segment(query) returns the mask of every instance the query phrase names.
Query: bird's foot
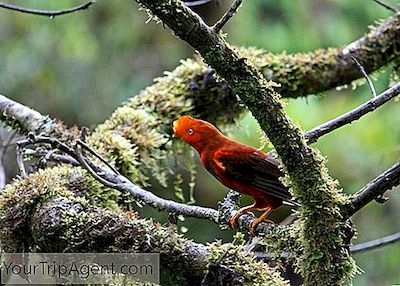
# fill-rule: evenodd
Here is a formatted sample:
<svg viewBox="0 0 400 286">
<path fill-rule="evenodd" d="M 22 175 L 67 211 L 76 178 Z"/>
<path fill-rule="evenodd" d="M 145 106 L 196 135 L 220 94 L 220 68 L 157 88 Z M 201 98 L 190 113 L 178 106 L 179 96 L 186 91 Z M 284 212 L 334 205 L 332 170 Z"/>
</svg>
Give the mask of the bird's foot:
<svg viewBox="0 0 400 286">
<path fill-rule="evenodd" d="M 255 236 L 255 230 L 257 226 L 260 222 L 264 222 L 270 224 L 276 224 L 273 221 L 265 218 L 259 219 L 261 218 L 258 218 L 256 219 L 250 223 L 249 230 L 252 236 Z"/>
<path fill-rule="evenodd" d="M 242 213 L 244 212 L 237 211 L 230 220 L 230 224 L 233 229 L 236 229 L 238 225 L 237 220 L 238 222 L 238 220 L 241 215 L 246 213 L 252 215 L 254 218 L 255 216 L 252 212 L 248 212 Z"/>
</svg>

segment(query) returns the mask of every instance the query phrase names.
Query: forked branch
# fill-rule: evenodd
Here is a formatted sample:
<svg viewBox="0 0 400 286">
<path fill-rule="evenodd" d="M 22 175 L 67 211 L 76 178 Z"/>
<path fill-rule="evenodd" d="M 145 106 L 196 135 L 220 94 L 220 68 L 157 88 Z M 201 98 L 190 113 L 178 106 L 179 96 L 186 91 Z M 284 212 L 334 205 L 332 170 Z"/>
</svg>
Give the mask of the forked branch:
<svg viewBox="0 0 400 286">
<path fill-rule="evenodd" d="M 237 12 L 241 5 L 243 1 L 244 0 L 235 0 L 232 4 L 229 10 L 214 24 L 212 28 L 214 31 L 214 32 L 218 33 L 222 28 Z"/>
<path fill-rule="evenodd" d="M 306 139 L 308 139 L 308 143 L 313 143 L 317 141 L 320 137 L 333 131 L 360 118 L 368 113 L 373 111 L 387 102 L 393 98 L 400 94 L 400 83 L 398 83 L 385 91 L 378 96 L 370 100 L 356 108 L 336 118 L 321 125 L 316 127 L 305 134 Z"/>
</svg>

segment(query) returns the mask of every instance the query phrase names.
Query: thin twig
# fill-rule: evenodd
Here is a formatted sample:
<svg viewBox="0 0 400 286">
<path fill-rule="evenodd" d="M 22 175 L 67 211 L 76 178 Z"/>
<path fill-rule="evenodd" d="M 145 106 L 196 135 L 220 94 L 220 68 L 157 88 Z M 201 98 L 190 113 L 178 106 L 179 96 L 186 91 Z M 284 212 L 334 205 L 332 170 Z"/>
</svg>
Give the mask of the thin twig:
<svg viewBox="0 0 400 286">
<path fill-rule="evenodd" d="M 361 64 L 355 57 L 351 56 L 351 58 L 356 64 L 358 68 L 366 80 L 373 95 L 373 97 L 377 97 L 377 94 L 374 86 L 370 78 L 366 72 L 364 68 Z"/>
<path fill-rule="evenodd" d="M 52 153 L 47 159 L 50 161 L 52 161 L 62 163 L 69 164 L 73 166 L 80 166 L 80 164 L 77 160 L 72 157 L 68 155 L 64 155 L 56 154 Z"/>
<path fill-rule="evenodd" d="M 157 196 L 150 192 L 145 190 L 134 184 L 128 179 L 121 175 L 116 176 L 112 174 L 107 170 L 100 169 L 105 173 L 104 177 L 108 178 L 113 180 L 117 185 L 116 189 L 126 192 L 130 193 L 134 198 L 139 200 L 147 204 L 160 211 L 173 212 L 177 214 L 181 214 L 185 216 L 206 219 L 207 219 L 217 223 L 218 213 L 215 209 L 210 208 L 184 204 L 169 200 L 164 199 Z"/>
<path fill-rule="evenodd" d="M 363 252 L 374 249 L 383 247 L 400 241 L 400 231 L 391 235 L 376 239 L 366 242 L 354 245 L 355 246 L 350 247 L 350 252 L 353 254 Z M 266 262 L 273 260 L 277 258 L 275 254 L 268 252 L 255 251 L 253 253 L 256 259 Z M 282 252 L 279 258 L 283 261 L 290 259 L 292 254 L 288 252 Z"/>
<path fill-rule="evenodd" d="M 81 145 L 85 150 L 89 152 L 96 157 L 102 162 L 116 174 L 119 175 L 120 173 L 105 159 L 93 149 L 89 147 L 86 143 L 81 140 L 77 140 L 77 145 Z"/>
<path fill-rule="evenodd" d="M 18 144 L 16 146 L 16 158 L 17 164 L 19 171 L 21 177 L 23 178 L 27 178 L 27 174 L 25 169 L 23 156 L 23 154 L 24 156 L 22 147 Z"/>
<path fill-rule="evenodd" d="M 88 9 L 91 5 L 95 3 L 95 1 L 89 1 L 87 2 L 77 6 L 65 9 L 59 10 L 45 10 L 33 9 L 14 5 L 2 2 L 0 2 L 0 8 L 8 9 L 11 10 L 23 13 L 33 14 L 35 15 L 46 16 L 52 18 L 56 16 L 73 13 L 78 11 L 81 10 Z"/>
<path fill-rule="evenodd" d="M 209 3 L 215 0 L 199 0 L 197 1 L 184 1 L 184 4 L 189 7 L 194 7 Z"/>
<path fill-rule="evenodd" d="M 400 83 L 398 83 L 385 91 L 378 96 L 370 100 L 349 112 L 346 113 L 336 118 L 316 127 L 313 129 L 305 133 L 306 140 L 307 138 L 309 143 L 313 143 L 317 141 L 320 137 L 335 130 L 360 118 L 364 115 L 368 113 L 373 111 L 395 97 L 400 93 Z"/>
<path fill-rule="evenodd" d="M 400 241 L 400 231 L 391 235 L 386 236 L 382 238 L 377 239 L 355 245 L 350 248 L 350 252 L 353 254 L 367 251 L 386 246 Z M 275 254 L 269 252 L 265 252 L 255 251 L 254 256 L 258 259 L 267 262 L 273 260 L 277 258 Z M 290 258 L 291 254 L 287 252 L 283 252 L 279 258 L 283 260 Z"/>
<path fill-rule="evenodd" d="M 89 164 L 87 161 L 87 159 L 83 156 L 82 152 L 82 148 L 81 145 L 77 144 L 75 148 L 76 156 L 78 161 L 94 178 L 102 184 L 106 186 L 114 189 L 117 188 L 118 184 L 110 182 L 110 181 L 105 179 L 102 177 L 95 171 L 93 169 Z"/>
<path fill-rule="evenodd" d="M 70 155 L 75 151 L 64 143 L 63 143 L 56 139 L 43 136 L 36 136 L 32 133 L 29 133 L 28 138 L 18 141 L 16 145 L 16 159 L 20 174 L 22 178 L 26 178 L 27 176 L 26 170 L 24 164 L 24 151 L 27 146 L 35 144 L 48 144 L 57 149 Z"/>
<path fill-rule="evenodd" d="M 377 198 L 381 196 L 387 191 L 391 189 L 396 186 L 400 185 L 400 162 L 398 162 L 384 172 L 368 183 L 365 187 L 355 194 L 352 197 L 349 204 L 345 205 L 342 211 L 344 217 L 350 217 L 370 202 Z"/>
<path fill-rule="evenodd" d="M 244 0 L 235 0 L 228 11 L 223 15 L 221 19 L 216 22 L 212 27 L 213 31 L 216 33 L 218 33 L 222 28 L 229 20 L 231 18 L 236 14 L 241 5 L 243 1 Z"/>
<path fill-rule="evenodd" d="M 134 198 L 143 202 L 151 206 L 160 211 L 165 211 L 183 215 L 185 216 L 206 219 L 217 222 L 218 212 L 214 209 L 202 207 L 183 204 L 161 198 L 148 191 L 145 190 L 134 184 L 126 177 L 112 173 L 107 169 L 97 166 L 81 157 L 81 153 L 76 153 L 79 157 L 78 160 L 83 166 L 98 181 L 106 186 L 131 194 Z M 99 175 L 101 172 L 102 176 Z M 79 151 L 78 147 L 77 151 Z"/>
<path fill-rule="evenodd" d="M 44 136 L 37 136 L 31 133 L 30 132 L 28 139 L 20 141 L 19 140 L 20 145 L 23 144 L 29 145 L 30 144 L 35 144 L 42 143 L 51 145 L 52 147 L 60 150 L 61 151 L 70 155 L 74 155 L 74 149 L 70 147 L 66 144 L 54 138 L 52 138 Z"/>
<path fill-rule="evenodd" d="M 372 0 L 374 1 L 385 8 L 395 13 L 397 13 L 398 9 L 391 5 L 381 0 Z"/>
<path fill-rule="evenodd" d="M 6 154 L 8 149 L 11 144 L 11 142 L 16 134 L 15 130 L 3 145 L 4 140 L 5 142 L 6 133 L 7 135 L 5 128 L 0 127 L 0 142 L 2 142 L 0 148 L 0 189 L 2 189 L 6 184 L 6 177 L 4 165 L 5 161 Z"/>
<path fill-rule="evenodd" d="M 37 149 L 30 153 L 30 155 L 34 157 L 39 159 L 44 158 L 45 161 L 49 161 L 61 163 L 69 164 L 73 166 L 80 166 L 81 164 L 75 159 L 72 156 L 68 155 L 57 154 L 55 151 L 56 151 L 56 149 L 48 150 L 44 148 L 37 148 Z M 34 142 L 36 143 L 31 143 L 34 144 L 39 144 L 39 142 Z"/>
<path fill-rule="evenodd" d="M 352 253 L 356 253 L 363 252 L 369 250 L 375 249 L 381 247 L 400 241 L 400 232 L 397 232 L 397 233 L 381 238 L 362 243 L 355 245 L 350 248 L 351 252 Z"/>
</svg>

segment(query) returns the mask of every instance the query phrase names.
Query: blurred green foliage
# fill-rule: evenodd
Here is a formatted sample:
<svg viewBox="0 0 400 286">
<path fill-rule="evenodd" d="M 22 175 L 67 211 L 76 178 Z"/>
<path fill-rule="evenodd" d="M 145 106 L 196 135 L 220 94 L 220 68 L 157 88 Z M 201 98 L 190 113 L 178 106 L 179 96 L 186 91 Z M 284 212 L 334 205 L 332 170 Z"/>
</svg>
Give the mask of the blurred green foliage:
<svg viewBox="0 0 400 286">
<path fill-rule="evenodd" d="M 151 22 L 146 25 L 147 15 L 139 11 L 135 2 L 118 0 L 109 1 L 99 0 L 88 10 L 52 19 L 4 10 L 0 10 L 0 92 L 38 110 L 71 124 L 93 126 L 106 119 L 117 106 L 143 88 L 152 83 L 152 79 L 177 66 L 180 59 L 191 56 L 193 52 L 190 47 L 176 38 L 166 29 Z M 254 46 L 278 53 L 285 50 L 289 53 L 311 51 L 318 48 L 343 46 L 360 37 L 366 32 L 368 26 L 390 16 L 390 12 L 370 0 L 301 0 L 253 0 L 244 2 L 241 11 L 227 24 L 228 41 L 234 45 Z M 359 121 L 323 137 L 316 145 L 327 157 L 331 174 L 339 180 L 346 193 L 353 193 L 400 158 L 400 103 L 391 102 Z M 334 90 L 317 96 L 288 100 L 287 111 L 306 130 L 343 113 L 364 102 L 372 96 L 366 85 L 354 89 Z M 383 206 L 372 203 L 353 218 L 359 233 L 355 243 L 376 238 L 399 231 L 400 219 L 400 196 L 398 188 L 389 194 L 390 200 Z M 354 256 L 358 264 L 365 272 L 355 278 L 355 285 L 388 285 L 399 284 L 400 243 Z M 222 199 L 227 190 L 201 168 L 199 169 L 195 194 L 197 204 L 216 207 L 217 201 Z M 198 241 L 211 241 L 218 237 L 229 241 L 232 237 L 233 231 L 220 231 L 218 227 L 205 221 L 189 219 L 179 224 L 188 228 L 186 235 Z M 251 116 L 247 115 L 239 122 L 230 135 L 245 143 L 258 147 L 261 143 L 259 129 Z M 12 3 L 34 8 L 59 9 L 76 5 L 82 2 L 65 0 L 51 1 L 19 0 Z M 209 22 L 214 22 L 226 9 L 231 1 L 219 0 L 218 5 L 212 3 L 196 9 Z M 379 93 L 388 86 L 389 68 L 376 74 L 374 83 Z M 174 198 L 173 191 L 155 186 L 153 191 L 166 198 Z M 146 207 L 143 211 L 161 221 L 166 221 L 167 215 L 157 213 Z M 273 214 L 273 219 L 283 218 L 290 210 L 284 209 Z M 250 203 L 249 199 L 245 198 L 243 203 Z"/>
</svg>

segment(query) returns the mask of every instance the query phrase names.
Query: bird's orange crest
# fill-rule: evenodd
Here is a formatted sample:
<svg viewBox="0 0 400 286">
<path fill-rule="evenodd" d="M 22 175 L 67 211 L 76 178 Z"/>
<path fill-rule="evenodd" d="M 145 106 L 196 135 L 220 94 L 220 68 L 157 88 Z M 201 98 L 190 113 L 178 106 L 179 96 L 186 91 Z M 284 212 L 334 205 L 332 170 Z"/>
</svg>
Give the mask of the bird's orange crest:
<svg viewBox="0 0 400 286">
<path fill-rule="evenodd" d="M 208 140 L 210 136 L 215 135 L 222 135 L 217 128 L 208 122 L 188 116 L 183 116 L 173 122 L 173 126 L 174 136 L 180 138 L 200 151 L 197 147 L 199 147 Z"/>
</svg>

